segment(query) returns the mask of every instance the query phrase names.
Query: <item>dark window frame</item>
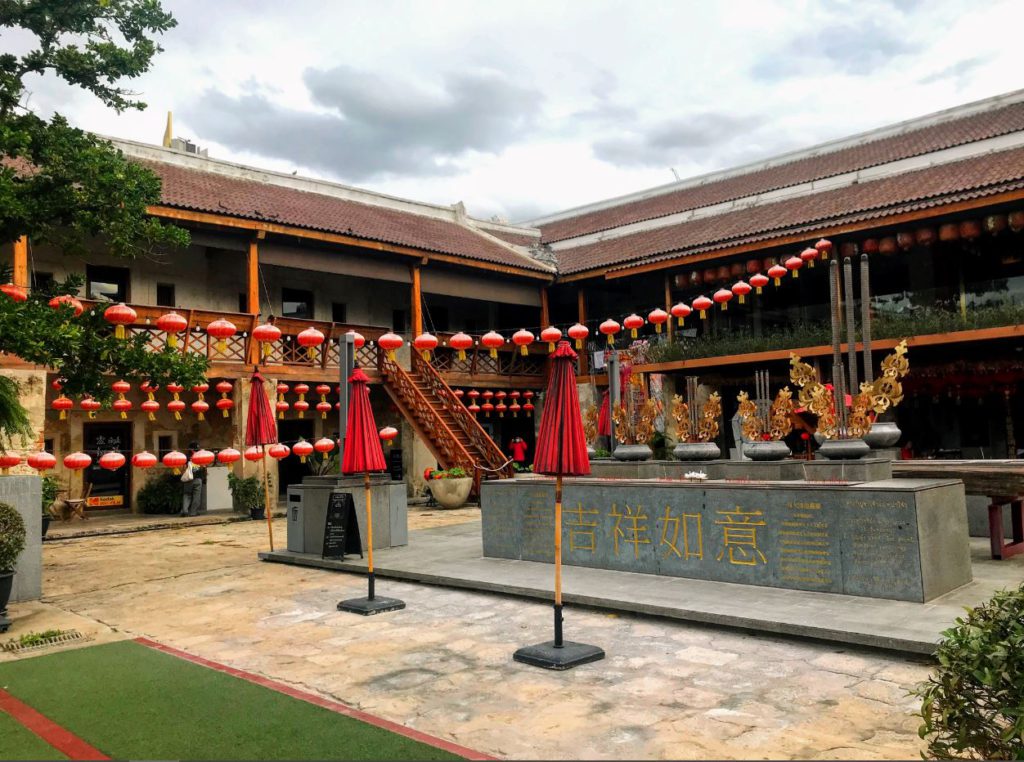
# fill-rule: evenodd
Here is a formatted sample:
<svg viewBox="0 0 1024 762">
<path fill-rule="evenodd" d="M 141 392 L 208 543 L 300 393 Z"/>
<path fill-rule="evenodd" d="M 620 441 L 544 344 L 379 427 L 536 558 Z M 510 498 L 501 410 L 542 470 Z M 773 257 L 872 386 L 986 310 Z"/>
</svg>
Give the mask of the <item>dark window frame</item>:
<svg viewBox="0 0 1024 762">
<path fill-rule="evenodd" d="M 99 301 L 108 300 L 116 302 L 129 302 L 131 298 L 131 272 L 130 268 L 119 267 L 106 265 L 86 265 L 86 298 Z M 111 299 L 106 296 L 92 293 L 94 283 L 100 283 L 117 284 L 119 291 L 117 299 Z"/>
</svg>

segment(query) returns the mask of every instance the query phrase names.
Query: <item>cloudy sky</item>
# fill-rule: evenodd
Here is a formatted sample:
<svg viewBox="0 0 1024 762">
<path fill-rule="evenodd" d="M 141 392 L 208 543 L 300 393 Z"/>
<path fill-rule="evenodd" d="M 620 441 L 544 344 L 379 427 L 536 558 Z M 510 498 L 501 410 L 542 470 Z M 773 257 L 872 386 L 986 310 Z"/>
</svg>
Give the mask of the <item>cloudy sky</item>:
<svg viewBox="0 0 1024 762">
<path fill-rule="evenodd" d="M 80 126 L 108 135 L 160 143 L 168 109 L 174 112 L 175 133 L 208 148 L 212 157 L 333 180 L 419 200 L 448 204 L 463 200 L 472 215 L 518 221 L 672 181 L 731 166 L 1023 87 L 1024 47 L 1018 43 L 1024 8 L 1018 1 L 955 0 L 818 2 L 639 0 L 620 2 L 591 0 L 500 3 L 492 1 L 163 0 L 180 24 L 161 39 L 164 48 L 150 73 L 133 84 L 150 106 L 145 112 L 118 115 L 60 83 L 34 80 L 31 105 L 41 111 L 59 110 Z"/>
</svg>

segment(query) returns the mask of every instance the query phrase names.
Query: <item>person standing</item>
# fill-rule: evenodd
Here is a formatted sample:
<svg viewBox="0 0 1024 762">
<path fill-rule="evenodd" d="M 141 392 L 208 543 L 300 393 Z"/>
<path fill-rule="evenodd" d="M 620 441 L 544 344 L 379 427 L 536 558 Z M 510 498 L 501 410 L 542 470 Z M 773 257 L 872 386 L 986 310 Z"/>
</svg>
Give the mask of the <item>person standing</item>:
<svg viewBox="0 0 1024 762">
<path fill-rule="evenodd" d="M 206 468 L 193 464 L 192 459 L 199 446 L 199 442 L 193 442 L 189 444 L 188 457 L 188 462 L 181 476 L 183 487 L 183 504 L 180 516 L 193 516 L 197 515 L 202 505 L 203 489 L 206 477 Z"/>
<path fill-rule="evenodd" d="M 514 464 L 520 468 L 525 468 L 526 462 L 526 455 L 528 448 L 527 442 L 517 435 L 511 441 L 509 447 Z"/>
</svg>

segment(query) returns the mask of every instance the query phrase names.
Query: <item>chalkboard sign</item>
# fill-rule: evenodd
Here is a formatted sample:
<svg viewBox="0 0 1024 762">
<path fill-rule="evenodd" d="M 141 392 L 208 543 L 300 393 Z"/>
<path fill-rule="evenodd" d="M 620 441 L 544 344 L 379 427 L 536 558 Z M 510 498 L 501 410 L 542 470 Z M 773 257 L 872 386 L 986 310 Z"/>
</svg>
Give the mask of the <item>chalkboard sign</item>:
<svg viewBox="0 0 1024 762">
<path fill-rule="evenodd" d="M 403 469 L 402 450 L 399 448 L 394 448 L 389 451 L 388 467 L 390 478 L 394 481 L 402 481 L 403 477 Z"/>
<path fill-rule="evenodd" d="M 346 553 L 357 553 L 362 557 L 360 537 L 354 504 L 351 494 L 342 492 L 331 493 L 326 513 L 322 557 L 328 559 L 344 560 Z"/>
</svg>

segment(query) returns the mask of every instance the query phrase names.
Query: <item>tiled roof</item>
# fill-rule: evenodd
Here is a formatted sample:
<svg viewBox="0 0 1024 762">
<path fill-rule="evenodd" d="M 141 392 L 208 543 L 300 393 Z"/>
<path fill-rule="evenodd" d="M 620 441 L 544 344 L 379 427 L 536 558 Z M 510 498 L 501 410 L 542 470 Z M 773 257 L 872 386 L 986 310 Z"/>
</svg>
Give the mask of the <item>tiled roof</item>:
<svg viewBox="0 0 1024 762">
<path fill-rule="evenodd" d="M 802 197 L 765 204 L 557 251 L 560 273 L 567 274 L 603 267 L 627 266 L 638 261 L 653 262 L 675 256 L 681 252 L 696 253 L 749 242 L 765 241 L 785 235 L 818 229 L 825 225 L 860 221 L 1024 187 L 1024 147 L 987 154 Z"/>
<path fill-rule="evenodd" d="M 543 272 L 551 272 L 548 267 L 526 255 L 478 233 L 467 225 L 406 211 L 216 173 L 187 168 L 163 162 L 139 160 L 158 174 L 163 181 L 162 204 L 171 207 L 233 216 L 349 236 L 447 254 L 485 262 Z"/>
<path fill-rule="evenodd" d="M 529 248 L 540 243 L 540 235 L 531 235 L 524 233 L 517 233 L 510 231 L 498 229 L 485 228 L 484 231 L 508 243 L 519 246 Z"/>
<path fill-rule="evenodd" d="M 791 162 L 690 187 L 583 213 L 577 216 L 540 224 L 544 242 L 553 242 L 614 228 L 623 225 L 652 219 L 850 172 L 936 151 L 1024 130 L 1024 101 L 832 151 L 797 159 Z"/>
</svg>

